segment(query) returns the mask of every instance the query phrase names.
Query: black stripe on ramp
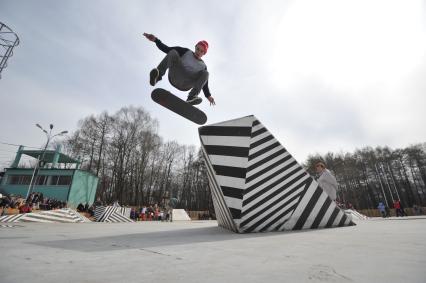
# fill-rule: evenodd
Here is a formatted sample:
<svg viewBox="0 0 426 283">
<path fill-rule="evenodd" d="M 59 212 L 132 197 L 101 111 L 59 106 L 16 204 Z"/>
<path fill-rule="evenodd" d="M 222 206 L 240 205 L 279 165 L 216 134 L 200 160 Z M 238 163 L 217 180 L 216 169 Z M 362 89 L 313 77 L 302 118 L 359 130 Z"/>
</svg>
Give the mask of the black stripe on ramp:
<svg viewBox="0 0 426 283">
<path fill-rule="evenodd" d="M 251 135 L 252 128 L 250 127 L 240 127 L 234 126 L 236 127 L 229 126 L 231 127 L 223 126 L 204 126 L 206 127 L 201 127 L 199 130 L 199 134 L 203 136 L 245 136 L 250 137 Z"/>
<path fill-rule="evenodd" d="M 253 138 L 263 133 L 267 132 L 267 129 L 266 128 L 262 128 L 252 133 L 251 134 L 251 138 Z"/>
<path fill-rule="evenodd" d="M 317 229 L 323 218 L 330 205 L 332 201 L 329 197 L 327 197 L 321 208 L 316 217 L 312 225 L 311 224 L 311 229 Z"/>
<path fill-rule="evenodd" d="M 271 135 L 268 136 L 255 142 L 251 144 L 250 143 L 250 148 L 252 149 L 264 143 L 273 139 L 275 138 Z"/>
<path fill-rule="evenodd" d="M 326 225 L 326 228 L 330 228 L 332 225 L 340 210 L 336 207 L 331 215 L 329 220 L 328 221 Z"/>
<path fill-rule="evenodd" d="M 213 167 L 217 175 L 226 176 L 245 179 L 246 174 L 246 168 L 236 167 L 227 166 L 217 165 L 213 165 Z"/>
<path fill-rule="evenodd" d="M 251 154 L 248 159 L 249 161 L 256 158 L 256 157 L 260 156 L 277 147 L 282 145 L 278 142 L 273 143 L 273 144 L 266 147 L 265 148 L 260 150 L 255 153 Z"/>
<path fill-rule="evenodd" d="M 244 191 L 241 189 L 224 186 L 221 186 L 221 190 L 222 190 L 224 196 L 240 199 L 242 200 L 243 199 L 243 195 Z"/>
<path fill-rule="evenodd" d="M 322 189 L 317 186 L 317 187 L 314 193 L 310 199 L 304 210 L 297 221 L 294 227 L 293 226 L 293 230 L 298 230 L 302 229 L 306 221 L 319 199 L 323 191 Z"/>
<path fill-rule="evenodd" d="M 338 227 L 343 227 L 345 222 L 347 219 L 346 213 L 344 213 L 344 214 L 338 225 Z"/>
<path fill-rule="evenodd" d="M 249 154 L 249 148 L 247 147 L 224 146 L 208 145 L 204 145 L 204 147 L 208 155 L 221 155 L 228 156 L 243 157 L 247 157 Z"/>
<path fill-rule="evenodd" d="M 241 217 L 241 210 L 233 208 L 229 208 L 230 211 L 233 219 L 240 219 Z"/>
</svg>

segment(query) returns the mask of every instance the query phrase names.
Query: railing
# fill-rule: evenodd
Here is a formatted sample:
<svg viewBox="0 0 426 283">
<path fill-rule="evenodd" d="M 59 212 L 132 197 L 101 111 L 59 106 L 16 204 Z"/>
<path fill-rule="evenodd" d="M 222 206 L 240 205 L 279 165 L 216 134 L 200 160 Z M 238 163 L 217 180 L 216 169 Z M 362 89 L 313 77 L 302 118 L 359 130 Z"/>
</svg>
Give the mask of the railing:
<svg viewBox="0 0 426 283">
<path fill-rule="evenodd" d="M 0 22 L 0 79 L 1 77 L 1 73 L 3 69 L 7 67 L 7 61 L 9 57 L 13 56 L 13 48 L 18 45 L 20 41 L 19 40 L 18 36 L 8 27 L 4 24 Z"/>
</svg>

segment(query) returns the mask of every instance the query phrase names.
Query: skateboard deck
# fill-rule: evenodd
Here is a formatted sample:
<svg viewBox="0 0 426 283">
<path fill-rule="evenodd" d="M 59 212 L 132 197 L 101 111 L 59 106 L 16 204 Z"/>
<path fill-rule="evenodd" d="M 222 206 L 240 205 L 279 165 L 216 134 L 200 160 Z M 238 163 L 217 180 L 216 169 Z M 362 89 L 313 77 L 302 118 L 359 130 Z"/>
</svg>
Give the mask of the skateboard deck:
<svg viewBox="0 0 426 283">
<path fill-rule="evenodd" d="M 195 107 L 166 90 L 161 88 L 155 88 L 151 94 L 151 98 L 157 103 L 164 107 L 185 118 L 197 124 L 202 125 L 206 123 L 207 117 L 205 113 L 199 109 Z"/>
</svg>

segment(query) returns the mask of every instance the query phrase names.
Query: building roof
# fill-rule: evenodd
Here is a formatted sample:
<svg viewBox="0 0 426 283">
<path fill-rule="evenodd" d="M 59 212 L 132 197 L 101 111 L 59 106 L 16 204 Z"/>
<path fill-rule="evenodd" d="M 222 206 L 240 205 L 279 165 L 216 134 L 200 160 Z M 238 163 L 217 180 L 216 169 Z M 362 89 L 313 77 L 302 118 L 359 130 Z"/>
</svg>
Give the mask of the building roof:
<svg viewBox="0 0 426 283">
<path fill-rule="evenodd" d="M 69 156 L 62 153 L 56 153 L 60 155 L 59 156 L 58 163 L 79 163 L 79 160 L 72 158 Z M 32 157 L 37 158 L 40 156 L 40 160 L 43 154 L 43 150 L 22 150 L 21 153 Z M 56 151 L 52 150 L 46 150 L 44 154 L 43 160 L 47 163 L 52 163 Z"/>
</svg>

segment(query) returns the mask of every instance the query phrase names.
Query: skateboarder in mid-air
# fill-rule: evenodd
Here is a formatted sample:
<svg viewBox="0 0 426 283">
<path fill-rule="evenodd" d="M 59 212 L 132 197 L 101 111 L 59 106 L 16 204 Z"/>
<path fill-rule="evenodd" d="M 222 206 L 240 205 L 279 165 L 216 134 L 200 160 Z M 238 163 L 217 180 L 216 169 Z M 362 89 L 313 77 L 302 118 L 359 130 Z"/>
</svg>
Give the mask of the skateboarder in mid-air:
<svg viewBox="0 0 426 283">
<path fill-rule="evenodd" d="M 206 54 L 208 47 L 208 43 L 205 41 L 201 41 L 196 44 L 194 52 L 187 48 L 181 47 L 168 47 L 152 34 L 143 33 L 148 40 L 155 42 L 155 43 L 159 49 L 167 54 L 157 67 L 150 72 L 150 85 L 155 86 L 157 82 L 161 80 L 167 69 L 169 69 L 168 76 L 170 83 L 179 90 L 184 91 L 190 90 L 187 100 L 186 100 L 189 104 L 194 105 L 200 104 L 203 100 L 199 96 L 200 91 L 203 90 L 205 96 L 209 101 L 211 105 L 215 105 L 215 100 L 211 95 L 208 86 L 208 80 L 209 74 L 207 70 L 207 67 L 201 57 Z"/>
</svg>

